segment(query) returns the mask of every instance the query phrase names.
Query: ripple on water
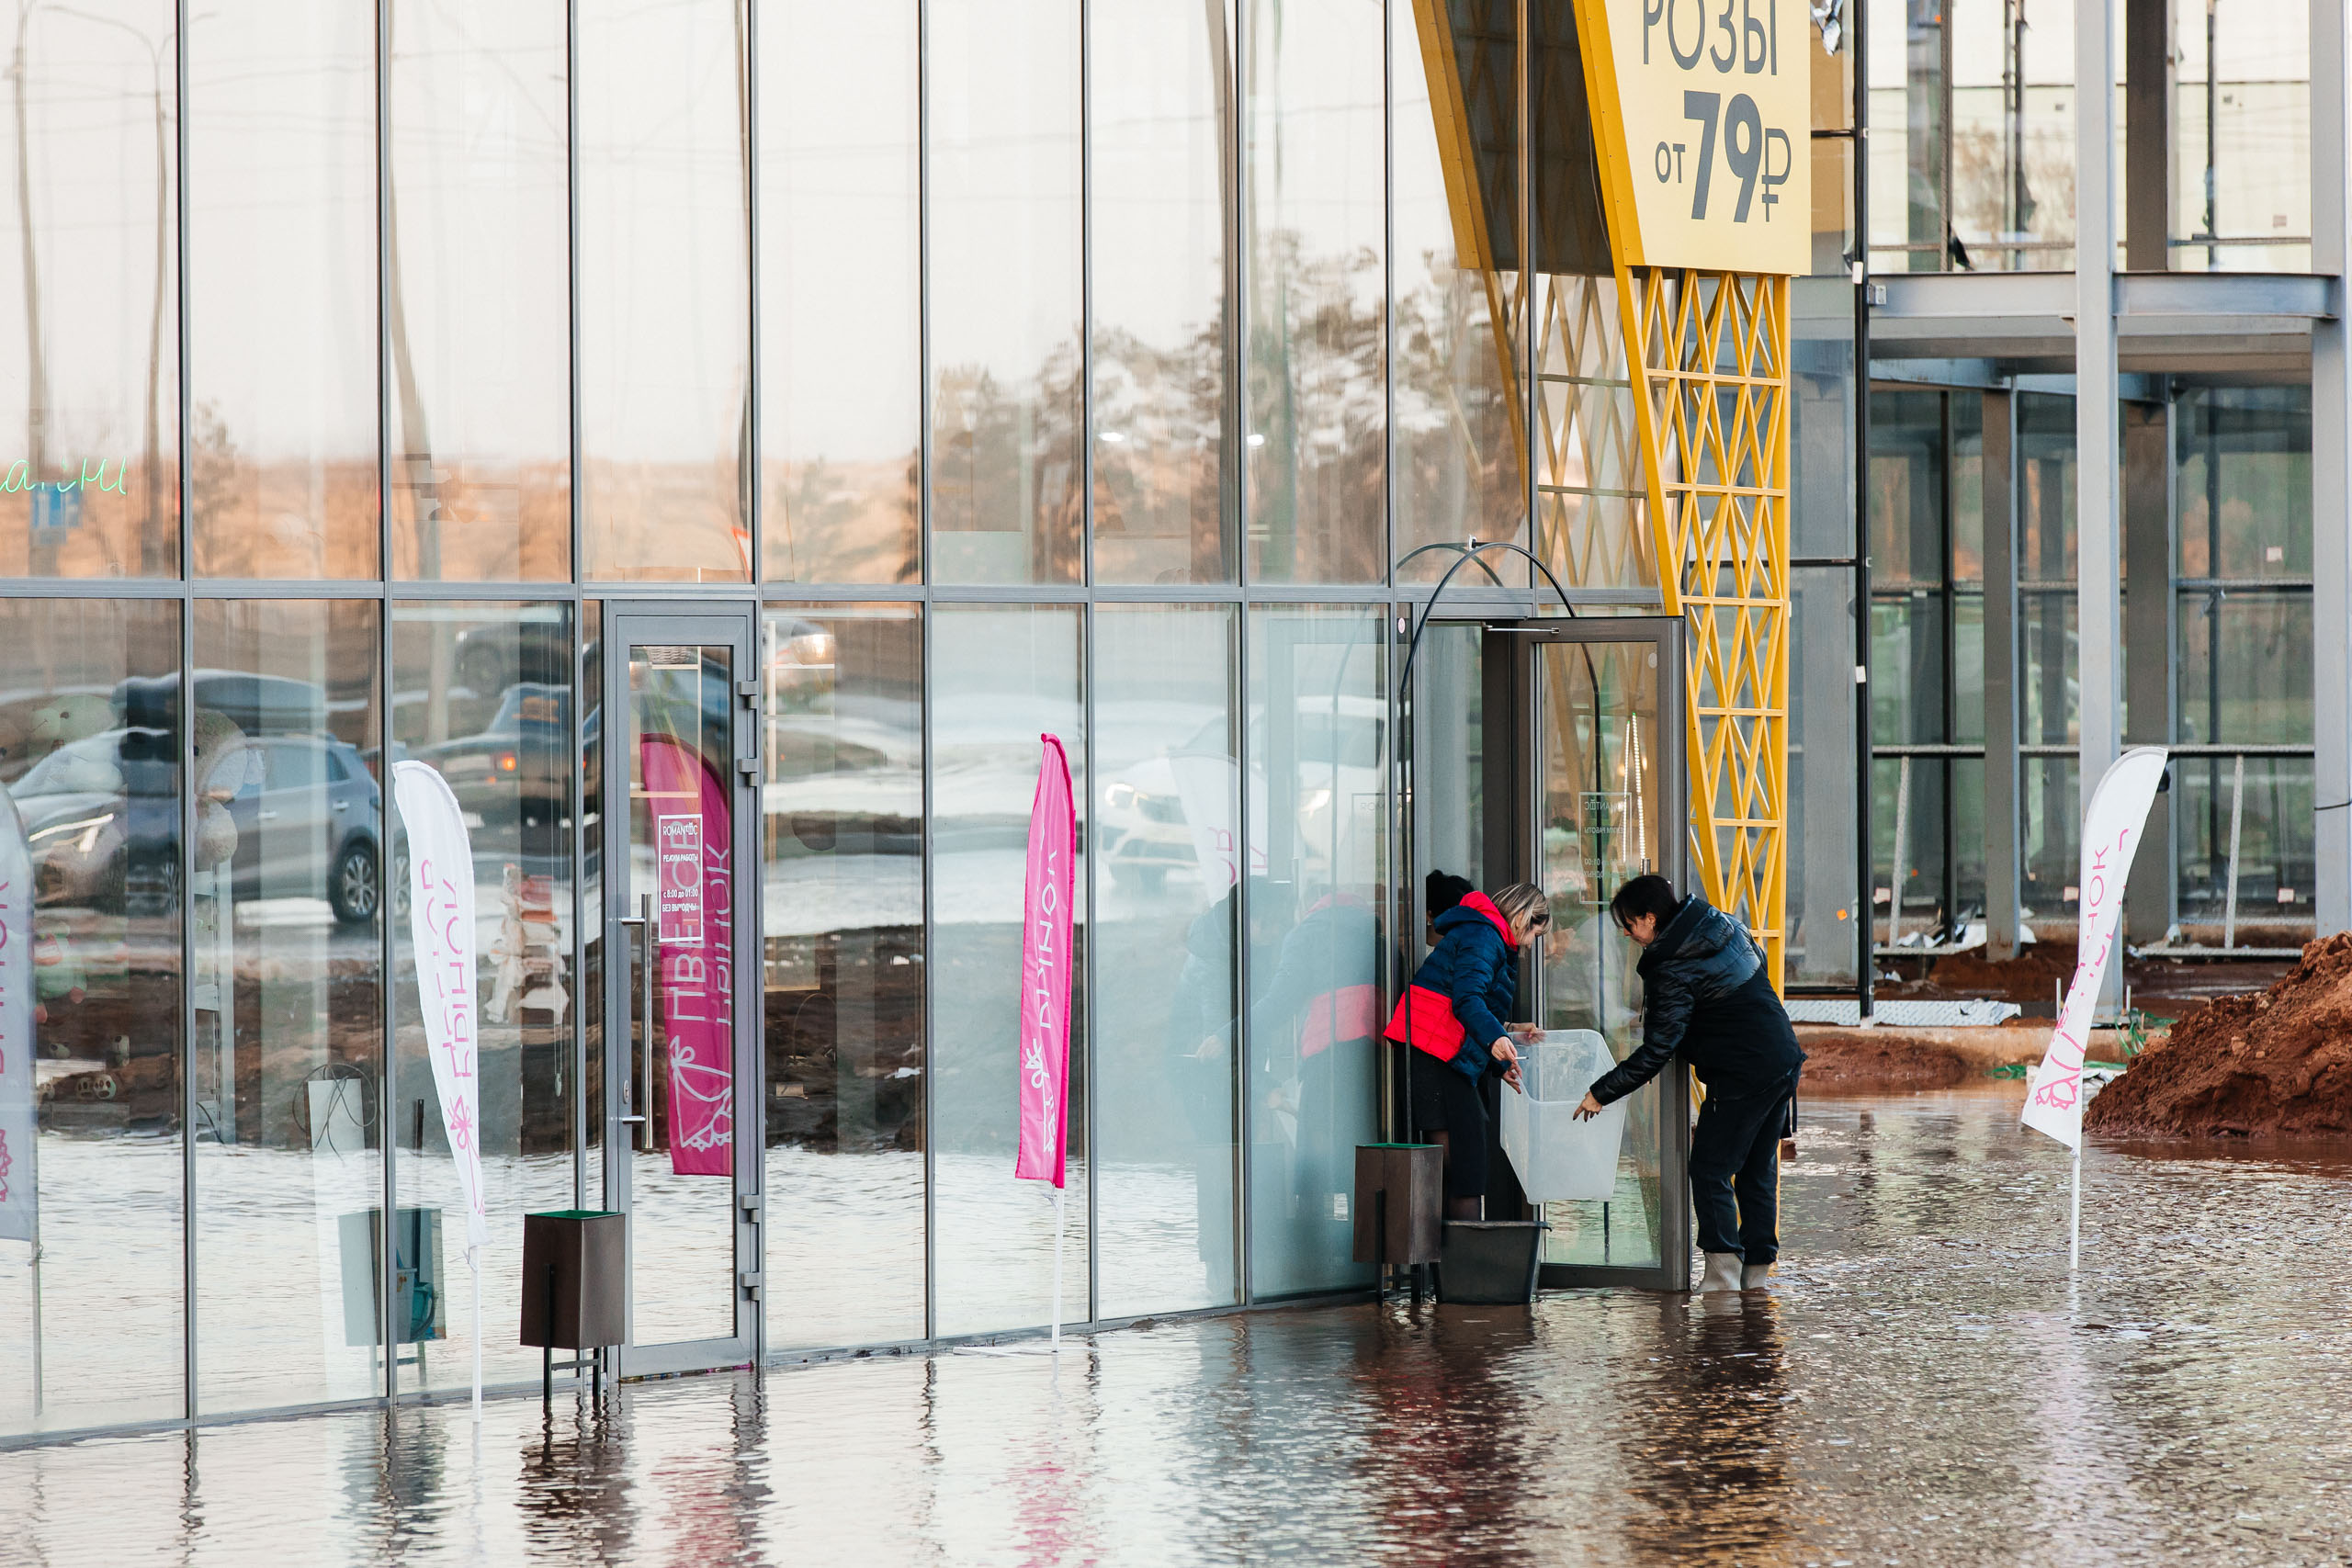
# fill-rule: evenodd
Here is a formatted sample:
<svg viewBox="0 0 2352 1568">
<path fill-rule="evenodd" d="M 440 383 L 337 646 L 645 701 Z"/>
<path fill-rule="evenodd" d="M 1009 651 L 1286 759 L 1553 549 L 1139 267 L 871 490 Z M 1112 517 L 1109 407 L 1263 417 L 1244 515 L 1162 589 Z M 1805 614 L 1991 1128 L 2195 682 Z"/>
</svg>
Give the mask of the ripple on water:
<svg viewBox="0 0 2352 1568">
<path fill-rule="evenodd" d="M 0 1454 L 1 1562 L 1316 1562 L 1862 1563 L 2341 1561 L 2352 1511 L 2352 1369 L 2343 1150 L 2094 1148 L 2086 1159 L 2084 1273 L 2065 1276 L 2065 1151 L 2016 1127 L 2013 1092 L 1808 1104 L 1803 1156 L 1784 1176 L 1787 1264 L 1770 1300 L 1725 1303 L 1600 1291 L 1551 1294 L 1534 1308 L 1364 1306 L 1178 1322 L 1107 1336 L 1064 1357 L 892 1357 L 631 1386 L 601 1415 L 569 1403 L 544 1427 L 535 1400 L 493 1400 L 478 1439 L 459 1405 L 263 1423 Z"/>
</svg>

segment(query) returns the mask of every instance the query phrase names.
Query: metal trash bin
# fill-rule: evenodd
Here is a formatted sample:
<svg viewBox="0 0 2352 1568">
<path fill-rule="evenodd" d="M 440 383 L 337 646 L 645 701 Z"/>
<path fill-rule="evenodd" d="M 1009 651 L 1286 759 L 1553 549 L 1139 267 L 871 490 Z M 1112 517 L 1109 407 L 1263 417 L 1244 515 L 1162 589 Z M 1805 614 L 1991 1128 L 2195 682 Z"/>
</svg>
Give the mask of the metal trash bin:
<svg viewBox="0 0 2352 1568">
<path fill-rule="evenodd" d="M 627 1337 L 626 1216 L 616 1212 L 573 1210 L 526 1214 L 520 1319 L 520 1344 L 542 1348 L 596 1349 L 623 1343 Z M 552 1355 L 543 1354 L 543 1398 L 551 1391 Z M 576 1370 L 584 1363 L 574 1359 L 566 1370 Z"/>
<path fill-rule="evenodd" d="M 1352 1261 L 1407 1267 L 1434 1261 L 1441 1256 L 1441 1202 L 1443 1177 L 1442 1150 L 1434 1144 L 1382 1144 L 1356 1145 Z"/>
<path fill-rule="evenodd" d="M 1549 1225 L 1540 1221 L 1449 1222 L 1444 1227 L 1443 1250 L 1438 1266 L 1440 1301 L 1450 1303 L 1491 1304 L 1528 1304 L 1535 1296 L 1542 1236 Z"/>
</svg>

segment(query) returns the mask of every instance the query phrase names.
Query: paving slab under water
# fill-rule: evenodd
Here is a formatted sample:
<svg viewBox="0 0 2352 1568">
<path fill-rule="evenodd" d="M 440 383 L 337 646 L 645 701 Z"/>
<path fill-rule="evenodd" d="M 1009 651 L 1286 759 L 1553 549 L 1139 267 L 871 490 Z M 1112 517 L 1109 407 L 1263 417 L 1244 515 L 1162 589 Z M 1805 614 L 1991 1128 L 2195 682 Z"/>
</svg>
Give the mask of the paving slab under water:
<svg viewBox="0 0 2352 1568">
<path fill-rule="evenodd" d="M 1730 1301 L 1602 1292 L 1548 1295 L 1533 1308 L 1360 1305 L 1169 1323 L 1068 1344 L 1065 1353 L 886 1358 L 628 1386 L 600 1413 L 570 1400 L 545 1424 L 536 1400 L 494 1399 L 478 1435 L 462 1404 L 270 1421 L 0 1452 L 0 1563 L 899 1562 L 1699 1562 L 1783 1564 L 2352 1562 L 2352 1232 L 2349 1148 L 2095 1147 L 2087 1158 L 2083 1274 L 2066 1277 L 2066 1151 L 2015 1126 L 2016 1088 L 1808 1104 L 1800 1156 L 1784 1177 L 1788 1258 L 1774 1292 Z"/>
</svg>

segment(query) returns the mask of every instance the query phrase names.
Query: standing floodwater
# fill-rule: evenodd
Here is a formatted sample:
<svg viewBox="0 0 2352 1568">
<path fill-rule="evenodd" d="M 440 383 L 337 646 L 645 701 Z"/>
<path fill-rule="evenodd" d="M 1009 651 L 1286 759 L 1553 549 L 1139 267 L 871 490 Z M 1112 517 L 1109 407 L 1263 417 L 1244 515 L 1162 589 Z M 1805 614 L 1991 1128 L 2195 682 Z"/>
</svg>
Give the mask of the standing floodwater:
<svg viewBox="0 0 2352 1568">
<path fill-rule="evenodd" d="M 1793 1269 L 1768 1303 L 1599 1292 L 1546 1297 L 1535 1309 L 1347 1307 L 1169 1324 L 1072 1345 L 1058 1372 L 1044 1356 L 953 1354 L 629 1386 L 602 1417 L 567 1404 L 544 1427 L 536 1400 L 493 1400 L 478 1444 L 462 1406 L 298 1419 L 0 1453 L 0 1562 L 1666 1562 L 1815 1563 L 2343 1562 L 2352 1521 L 2352 1287 L 2344 1157 L 2318 1149 L 2093 1148 L 2086 1161 L 2084 1275 L 2072 1292 L 2064 1274 L 2065 1150 L 2016 1127 L 2017 1089 L 1812 1104 L 1783 1190 Z"/>
</svg>

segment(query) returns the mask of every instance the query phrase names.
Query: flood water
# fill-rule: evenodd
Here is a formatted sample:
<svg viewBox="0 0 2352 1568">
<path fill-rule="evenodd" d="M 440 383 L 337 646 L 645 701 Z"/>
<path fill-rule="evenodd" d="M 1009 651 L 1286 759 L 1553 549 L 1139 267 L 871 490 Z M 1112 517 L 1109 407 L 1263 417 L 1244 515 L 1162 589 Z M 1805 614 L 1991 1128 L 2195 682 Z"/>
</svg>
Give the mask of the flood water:
<svg viewBox="0 0 2352 1568">
<path fill-rule="evenodd" d="M 536 1399 L 495 1398 L 477 1436 L 463 1404 L 265 1422 L 0 1452 L 0 1562 L 1313 1562 L 1860 1563 L 2346 1562 L 2352 1516 L 2352 1226 L 2346 1200 L 2352 1150 L 2095 1148 L 2086 1160 L 2083 1273 L 2067 1280 L 2065 1151 L 2016 1127 L 2017 1085 L 1954 1094 L 1808 1103 L 1800 1158 L 1784 1177 L 1787 1259 L 1769 1300 L 1569 1292 L 1525 1308 L 1363 1305 L 1167 1323 L 1069 1345 L 1062 1359 L 965 1351 L 628 1385 L 599 1414 L 567 1397 L 546 1423 Z"/>
</svg>

